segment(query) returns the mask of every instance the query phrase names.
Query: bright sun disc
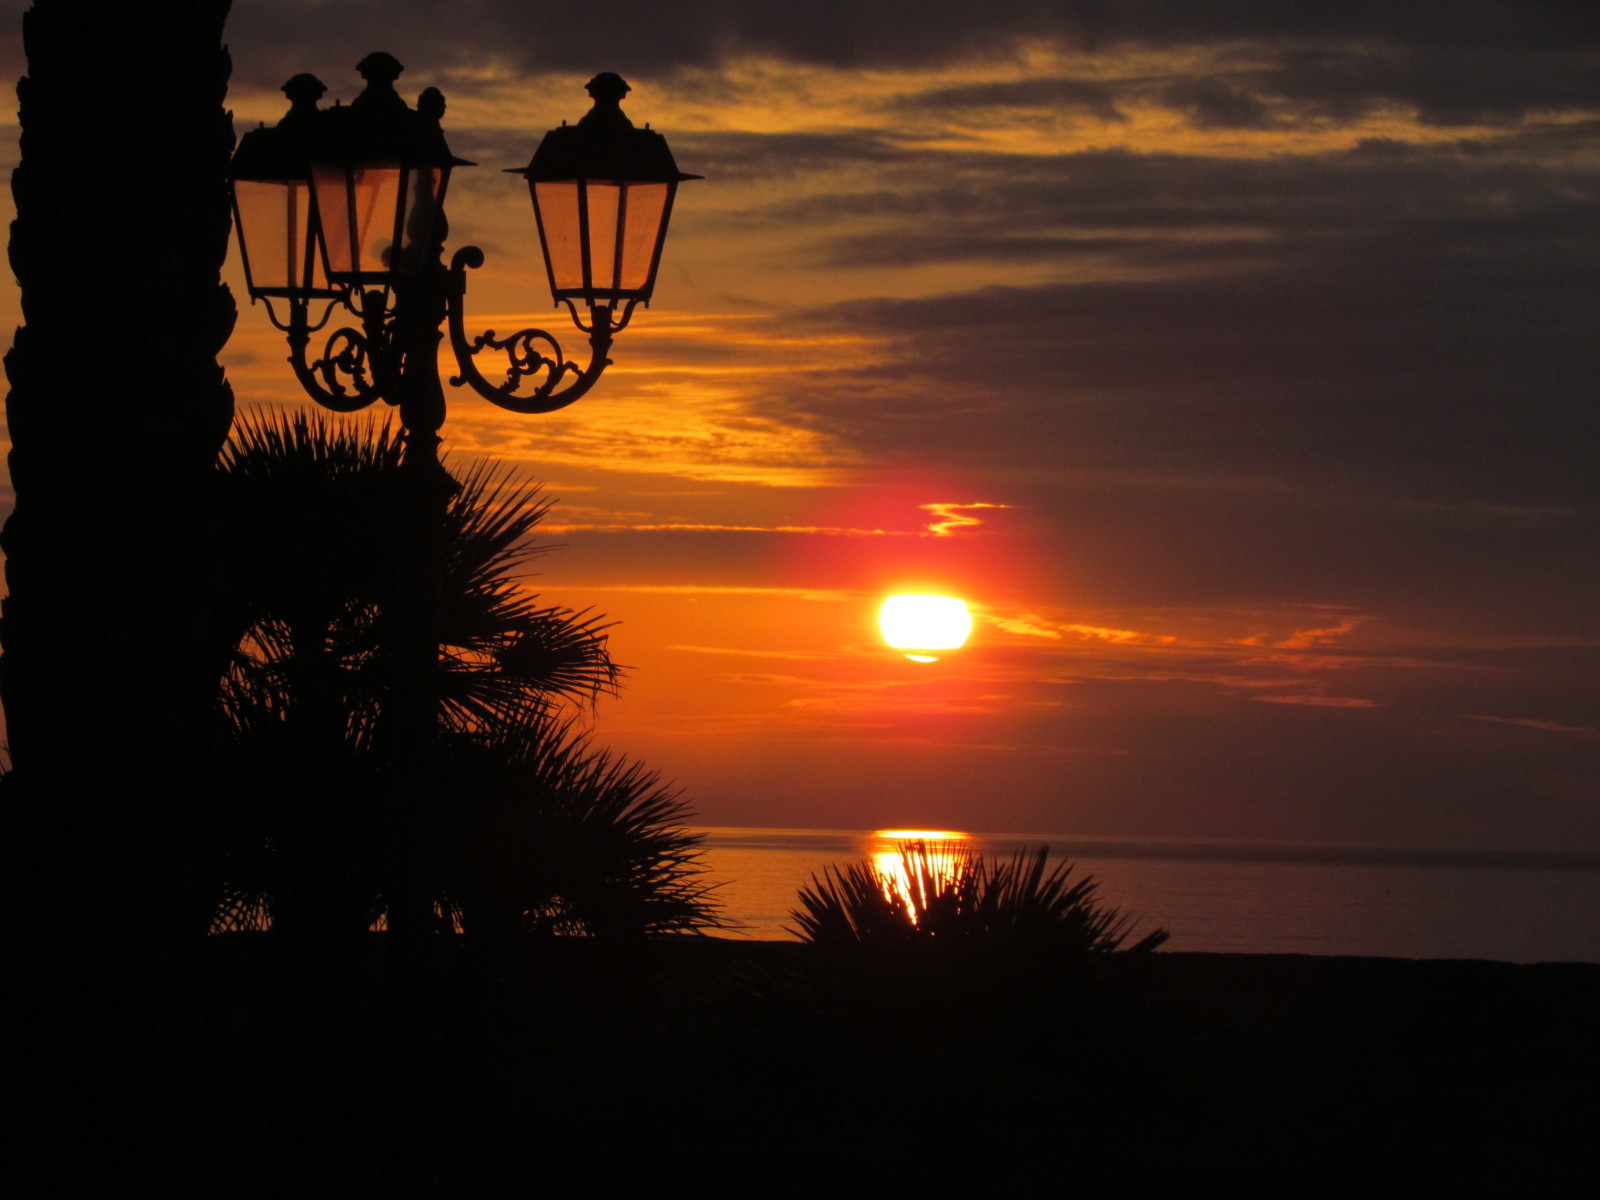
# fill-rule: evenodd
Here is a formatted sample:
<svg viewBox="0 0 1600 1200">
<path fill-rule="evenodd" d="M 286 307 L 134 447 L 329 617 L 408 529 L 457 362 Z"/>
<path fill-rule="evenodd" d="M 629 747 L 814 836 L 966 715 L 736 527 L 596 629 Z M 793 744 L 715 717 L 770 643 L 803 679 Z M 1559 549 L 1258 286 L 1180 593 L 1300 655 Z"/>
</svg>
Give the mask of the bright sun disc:
<svg viewBox="0 0 1600 1200">
<path fill-rule="evenodd" d="M 972 629 L 972 618 L 964 601 L 957 598 L 920 594 L 899 594 L 886 599 L 879 612 L 879 626 L 886 643 L 895 649 L 924 651 L 956 649 L 963 645 Z"/>
</svg>

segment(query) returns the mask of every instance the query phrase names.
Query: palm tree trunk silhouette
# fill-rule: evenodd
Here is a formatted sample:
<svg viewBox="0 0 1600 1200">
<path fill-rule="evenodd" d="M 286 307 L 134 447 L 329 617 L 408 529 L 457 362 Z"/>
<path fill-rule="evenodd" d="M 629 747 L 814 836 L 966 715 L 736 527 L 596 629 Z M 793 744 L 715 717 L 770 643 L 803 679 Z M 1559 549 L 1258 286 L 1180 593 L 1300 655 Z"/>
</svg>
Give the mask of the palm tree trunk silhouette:
<svg viewBox="0 0 1600 1200">
<path fill-rule="evenodd" d="M 234 137 L 224 102 L 231 60 L 220 42 L 229 0 L 142 0 L 136 5 L 37 0 L 22 20 L 29 75 L 20 82 L 21 162 L 12 179 L 17 215 L 8 244 L 26 321 L 6 358 L 14 508 L 0 539 L 7 558 L 0 681 L 14 766 L 0 808 L 0 862 L 12 900 L 30 914 L 19 936 L 61 969 L 52 975 L 68 991 L 78 971 L 165 960 L 181 937 L 205 930 L 198 896 L 215 680 L 202 648 L 210 575 L 212 466 L 232 419 L 232 393 L 216 360 L 235 323 L 234 300 L 219 279 L 231 222 L 224 176 Z"/>
</svg>

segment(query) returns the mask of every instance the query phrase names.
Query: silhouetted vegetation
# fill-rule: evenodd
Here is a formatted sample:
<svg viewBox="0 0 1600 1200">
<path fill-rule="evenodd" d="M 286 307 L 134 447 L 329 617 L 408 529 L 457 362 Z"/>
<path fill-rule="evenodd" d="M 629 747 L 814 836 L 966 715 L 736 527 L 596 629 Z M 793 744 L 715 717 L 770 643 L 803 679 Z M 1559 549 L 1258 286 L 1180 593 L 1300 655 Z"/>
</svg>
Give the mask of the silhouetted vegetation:
<svg viewBox="0 0 1600 1200">
<path fill-rule="evenodd" d="M 1098 885 L 1089 875 L 1072 881 L 1073 865 L 1064 861 L 1047 872 L 1048 846 L 1001 861 L 964 853 L 936 856 L 925 842 L 916 841 L 900 848 L 900 870 L 890 877 L 872 861 L 830 868 L 799 893 L 800 908 L 792 913 L 802 939 L 821 946 L 972 941 L 1048 955 L 1102 955 L 1121 950 L 1134 922 L 1094 900 Z M 1156 929 L 1125 949 L 1128 954 L 1155 950 L 1169 938 L 1166 930 Z"/>
<path fill-rule="evenodd" d="M 975 1164 L 1043 1144 L 1080 1170 L 1125 1137 L 1121 1114 L 1138 1104 L 1147 1114 L 1163 1103 L 1156 1082 L 1171 1065 L 1139 968 L 1167 937 L 1161 929 L 1129 942 L 1130 920 L 1096 901 L 1094 880 L 1074 878 L 1070 864 L 1049 865 L 1046 846 L 1010 859 L 993 859 L 913 841 L 892 858 L 828 869 L 801 891 L 792 918 L 804 944 L 792 974 L 772 991 L 774 1005 L 786 1013 L 788 1037 L 802 1057 L 831 1056 L 836 1074 L 828 1093 L 870 1095 L 885 1144 L 961 1147 L 962 1160 L 945 1171 L 919 1169 L 918 1179 L 947 1183 L 949 1174 L 977 1184 Z M 929 1138 L 929 1121 L 939 1123 L 943 1135 Z"/>
<path fill-rule="evenodd" d="M 181 1191 L 175 1172 L 152 1169 L 150 1148 L 181 1114 L 146 1094 L 172 1075 L 191 1022 L 189 955 L 199 952 L 209 912 L 210 854 L 206 825 L 214 790 L 211 726 L 215 689 L 204 655 L 214 545 L 221 536 L 211 498 L 214 460 L 233 416 L 233 397 L 216 357 L 234 325 L 235 303 L 219 279 L 231 227 L 225 172 L 234 137 L 224 102 L 231 65 L 221 38 L 228 0 L 159 0 L 133 5 L 40 0 L 6 9 L 6 47 L 27 53 L 27 77 L 18 83 L 21 164 L 7 172 L 16 207 L 8 247 L 25 323 L 6 352 L 8 460 L 15 501 L 2 533 L 7 590 L 0 627 L 0 688 L 14 769 L 0 784 L 0 887 L 10 919 L 0 935 L 7 982 L 8 1092 L 15 1098 L 4 1178 L 8 1195 L 97 1194 L 117 1185 L 74 1188 L 65 1177 L 94 1159 L 117 1163 L 122 1178 L 166 1178 Z"/>
<path fill-rule="evenodd" d="M 650 933 L 700 931 L 717 925 L 709 886 L 700 880 L 699 837 L 682 827 L 690 812 L 680 793 L 643 765 L 591 744 L 591 735 L 569 718 L 552 717 L 535 696 L 520 713 L 481 727 L 448 748 L 451 778 L 459 781 L 458 806 L 449 834 L 450 858 L 444 873 L 442 900 L 468 934 L 574 934 L 634 938 Z"/>
<path fill-rule="evenodd" d="M 225 660 L 223 700 L 229 721 L 243 731 L 273 720 L 332 725 L 331 734 L 364 745 L 370 742 L 402 676 L 386 633 L 401 590 L 415 532 L 401 517 L 404 489 L 401 444 L 385 423 L 334 421 L 319 415 L 255 413 L 241 420 L 221 457 L 221 500 L 232 535 L 225 565 L 218 652 Z M 441 645 L 434 685 L 443 729 L 466 730 L 520 709 L 534 696 L 549 707 L 588 702 L 615 690 L 621 673 L 607 655 L 603 618 L 561 607 L 541 606 L 518 586 L 520 567 L 548 549 L 527 541 L 554 502 L 490 466 L 469 469 L 445 512 L 445 572 L 438 584 Z"/>
<path fill-rule="evenodd" d="M 233 396 L 216 358 L 234 326 L 235 304 L 219 277 L 232 225 L 224 176 L 234 137 L 224 102 L 231 65 L 221 39 L 227 0 L 96 6 L 41 0 L 8 8 L 4 39 L 27 54 L 27 77 L 18 82 L 21 163 L 7 175 L 16 207 L 8 248 L 25 321 L 5 355 L 10 478 L 16 499 L 1 534 L 7 585 L 0 628 L 0 689 L 14 771 L 0 788 L 0 889 L 33 915 L 7 930 L 13 954 L 37 965 L 46 1010 L 61 1003 L 49 989 L 110 961 L 166 963 L 204 929 L 203 815 L 212 785 L 207 730 L 213 695 L 202 658 L 212 543 L 220 536 L 210 498 L 213 462 L 233 416 Z M 135 182 L 109 203 L 104 184 L 112 177 Z M 108 121 L 121 112 L 125 128 L 108 137 Z M 28 966 L 10 963 L 28 987 Z"/>
<path fill-rule="evenodd" d="M 389 713 L 418 679 L 397 659 L 393 623 L 406 583 L 408 544 L 401 445 L 384 424 L 258 413 L 242 421 L 222 455 L 221 500 L 234 535 L 222 575 L 223 614 L 215 645 L 228 754 L 218 825 L 227 851 L 215 931 L 273 927 L 284 933 L 348 939 L 365 931 L 385 913 L 391 879 L 420 870 L 438 929 L 609 934 L 698 929 L 716 924 L 706 889 L 696 883 L 696 837 L 680 828 L 686 805 L 644 768 L 591 746 L 572 715 L 615 689 L 621 672 L 608 655 L 603 617 L 540 604 L 518 586 L 519 569 L 544 549 L 527 541 L 552 502 L 489 466 L 468 471 L 444 514 L 444 574 L 438 585 L 440 652 L 426 681 L 436 716 L 433 786 L 419 790 L 395 744 Z"/>
</svg>

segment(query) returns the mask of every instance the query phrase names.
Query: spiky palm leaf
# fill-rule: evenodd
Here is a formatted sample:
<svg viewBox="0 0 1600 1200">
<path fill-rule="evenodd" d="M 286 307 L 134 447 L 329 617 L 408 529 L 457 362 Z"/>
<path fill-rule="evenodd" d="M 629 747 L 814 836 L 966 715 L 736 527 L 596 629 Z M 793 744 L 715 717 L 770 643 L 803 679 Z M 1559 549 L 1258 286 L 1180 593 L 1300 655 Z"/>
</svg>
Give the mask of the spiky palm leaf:
<svg viewBox="0 0 1600 1200">
<path fill-rule="evenodd" d="M 1048 847 L 1042 845 L 1032 852 L 1020 852 L 1008 863 L 987 864 L 982 871 L 979 901 L 972 925 L 987 935 L 1071 952 L 1106 953 L 1121 950 L 1135 922 L 1117 910 L 1100 905 L 1096 899 L 1099 884 L 1091 875 L 1072 880 L 1073 864 L 1063 861 L 1047 872 Z M 1157 928 L 1126 949 L 1129 953 L 1153 950 L 1168 940 L 1167 931 Z"/>
</svg>

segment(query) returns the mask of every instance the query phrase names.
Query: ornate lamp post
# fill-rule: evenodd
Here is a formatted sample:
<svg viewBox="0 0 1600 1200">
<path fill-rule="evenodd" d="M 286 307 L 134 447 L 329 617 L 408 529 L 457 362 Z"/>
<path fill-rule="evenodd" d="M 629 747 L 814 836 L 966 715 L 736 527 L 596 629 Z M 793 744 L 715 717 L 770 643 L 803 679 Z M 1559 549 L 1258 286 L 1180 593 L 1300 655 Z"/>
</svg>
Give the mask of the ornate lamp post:
<svg viewBox="0 0 1600 1200">
<path fill-rule="evenodd" d="M 348 107 L 317 108 L 324 86 L 311 75 L 298 75 L 284 86 L 292 107 L 277 126 L 244 135 L 231 165 L 234 201 L 250 296 L 265 303 L 271 321 L 288 335 L 294 373 L 313 400 L 336 411 L 355 411 L 380 400 L 399 406 L 410 455 L 433 453 L 444 410 L 434 351 L 446 320 L 459 374 L 450 377 L 498 406 L 520 413 L 552 412 L 584 396 L 604 371 L 613 337 L 652 294 L 678 183 L 699 177 L 680 172 L 662 135 L 634 127 L 619 106 L 629 87 L 617 74 L 601 74 L 587 84 L 595 106 L 580 122 L 549 131 L 527 167 L 513 170 L 528 179 L 551 291 L 589 341 L 589 360 L 583 367 L 567 359 L 554 335 L 528 328 L 500 339 L 492 330 L 468 340 L 465 318 L 466 272 L 484 264 L 481 249 L 464 246 L 443 266 L 444 196 L 453 167 L 473 165 L 451 155 L 440 127 L 445 98 L 430 87 L 412 110 L 393 89 L 401 65 L 388 54 L 374 53 L 357 66 L 368 86 Z M 308 358 L 311 341 L 340 307 L 358 318 L 361 327 L 339 326 L 327 338 L 320 358 Z M 503 351 L 508 361 L 502 382 L 492 382 L 475 364 L 479 352 Z"/>
<path fill-rule="evenodd" d="M 575 125 L 550 130 L 521 174 L 527 178 L 554 302 L 564 304 L 590 346 L 586 365 L 567 360 L 555 336 L 539 328 L 468 338 L 464 311 L 467 272 L 484 264 L 481 249 L 462 246 L 444 266 L 445 194 L 454 167 L 473 165 L 451 155 L 440 126 L 446 103 L 438 89 L 426 89 L 413 110 L 394 90 L 402 66 L 390 55 L 374 52 L 357 65 L 367 87 L 348 107 L 317 108 L 325 86 L 311 75 L 298 75 L 283 86 L 292 106 L 277 126 L 245 134 L 229 171 L 248 291 L 287 338 L 292 368 L 304 391 L 325 408 L 352 413 L 380 400 L 398 407 L 404 437 L 403 474 L 412 554 L 397 588 L 386 637 L 401 675 L 383 729 L 410 804 L 401 814 L 395 881 L 389 899 L 391 929 L 420 930 L 428 925 L 432 903 L 419 873 L 425 854 L 422 812 L 434 782 L 444 512 L 456 485 L 438 460 L 439 433 L 446 410 L 437 357 L 446 326 L 458 373 L 449 378 L 504 409 L 529 414 L 556 411 L 588 393 L 608 365 L 612 338 L 651 297 L 678 183 L 696 177 L 679 171 L 661 134 L 634 127 L 619 106 L 629 87 L 617 74 L 600 74 L 587 85 L 595 106 Z M 492 381 L 475 361 L 484 350 L 504 353 L 504 375 Z M 317 358 L 312 343 L 331 324 Z M 332 322 L 336 311 L 355 322 Z"/>
</svg>

